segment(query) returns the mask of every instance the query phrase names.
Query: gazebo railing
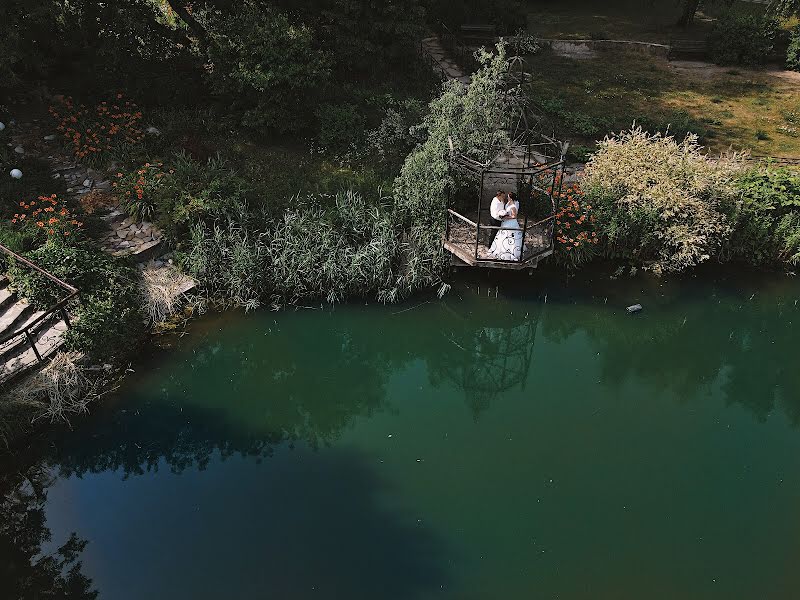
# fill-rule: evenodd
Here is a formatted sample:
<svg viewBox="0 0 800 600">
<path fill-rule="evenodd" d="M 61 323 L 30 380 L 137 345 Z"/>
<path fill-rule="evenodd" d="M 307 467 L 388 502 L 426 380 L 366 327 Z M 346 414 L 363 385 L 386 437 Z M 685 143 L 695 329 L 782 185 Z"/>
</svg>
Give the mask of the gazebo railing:
<svg viewBox="0 0 800 600">
<path fill-rule="evenodd" d="M 526 263 L 552 251 L 554 247 L 553 238 L 553 231 L 556 217 L 553 215 L 531 224 L 524 224 L 516 228 L 484 224 L 473 220 L 448 207 L 445 236 L 445 240 L 458 246 L 460 250 L 467 253 L 476 263 L 517 264 Z M 523 234 L 523 243 L 519 257 L 513 260 L 484 256 L 480 252 L 482 245 L 485 249 L 489 247 L 488 239 L 482 244 L 482 237 L 486 237 L 501 230 L 517 232 Z M 537 229 L 542 230 L 541 235 L 542 243 L 534 244 L 532 238 Z"/>
</svg>

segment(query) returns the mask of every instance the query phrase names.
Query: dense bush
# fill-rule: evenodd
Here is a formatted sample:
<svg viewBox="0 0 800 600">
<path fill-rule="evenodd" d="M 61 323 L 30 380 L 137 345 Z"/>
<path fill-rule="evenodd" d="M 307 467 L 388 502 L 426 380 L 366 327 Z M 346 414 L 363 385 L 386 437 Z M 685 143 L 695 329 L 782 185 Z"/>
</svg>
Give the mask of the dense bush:
<svg viewBox="0 0 800 600">
<path fill-rule="evenodd" d="M 734 181 L 740 165 L 735 158 L 713 161 L 703 154 L 695 136 L 687 136 L 682 142 L 659 134 L 651 135 L 638 128 L 605 139 L 586 167 L 583 188 L 595 211 L 605 243 L 605 250 L 610 256 L 640 264 L 658 272 L 677 272 L 693 267 L 716 255 L 728 239 L 731 231 L 729 216 L 734 212 L 736 193 Z"/>
<path fill-rule="evenodd" d="M 778 23 L 774 18 L 764 15 L 756 15 L 730 11 L 717 22 L 709 37 L 709 45 L 712 58 L 716 63 L 726 65 L 756 65 L 765 62 L 769 57 L 773 49 L 778 29 Z"/>
<path fill-rule="evenodd" d="M 364 156 L 365 161 L 368 158 L 392 165 L 399 164 L 411 151 L 422 140 L 416 127 L 423 119 L 425 112 L 425 105 L 420 101 L 412 98 L 402 100 L 390 99 L 383 103 L 381 123 L 367 133 L 363 149 L 363 153 L 368 153 L 369 157 Z"/>
<path fill-rule="evenodd" d="M 323 148 L 335 151 L 341 151 L 346 149 L 363 135 L 366 122 L 363 114 L 358 107 L 350 103 L 335 104 L 323 103 L 317 109 L 316 114 L 318 122 L 318 139 Z"/>
<path fill-rule="evenodd" d="M 393 263 L 396 259 L 397 245 L 389 204 L 385 200 L 370 206 L 359 193 L 338 193 L 331 208 L 322 208 L 325 203 L 314 197 L 298 198 L 280 221 L 260 230 L 258 220 L 243 207 L 238 215 L 231 214 L 212 224 L 197 223 L 192 229 L 192 241 L 182 260 L 185 269 L 205 284 L 214 297 L 252 309 L 266 300 L 278 306 L 303 300 L 323 299 L 332 303 L 356 296 L 375 295 L 381 302 L 394 299 Z"/>
<path fill-rule="evenodd" d="M 208 58 L 212 66 L 208 76 L 215 90 L 233 98 L 235 107 L 244 110 L 242 125 L 267 128 L 283 132 L 295 130 L 302 124 L 318 88 L 324 84 L 330 74 L 329 59 L 314 46 L 314 32 L 305 25 L 292 22 L 287 15 L 267 6 L 256 6 L 250 2 L 242 2 L 238 10 L 227 13 L 208 11 L 201 14 L 201 21 L 206 28 L 208 37 Z"/>
<path fill-rule="evenodd" d="M 733 233 L 725 250 L 725 257 L 758 265 L 785 262 L 795 265 L 800 263 L 800 173 L 787 169 L 768 166 L 746 170 L 737 178 L 735 185 L 741 197 L 741 202 L 735 217 Z"/>
<path fill-rule="evenodd" d="M 184 154 L 179 154 L 170 162 L 171 166 L 159 189 L 156 220 L 166 233 L 175 240 L 181 240 L 188 231 L 189 225 L 197 221 L 214 219 L 219 215 L 238 210 L 238 206 L 246 200 L 251 189 L 252 185 L 239 176 L 225 161 L 217 156 L 204 162 L 196 161 Z"/>
<path fill-rule="evenodd" d="M 136 350 L 138 343 L 145 332 L 141 310 L 141 300 L 136 269 L 90 245 L 71 246 L 51 240 L 40 247 L 26 254 L 26 258 L 60 279 L 81 289 L 81 302 L 66 340 L 70 348 L 105 361 L 113 357 L 125 358 L 127 354 Z M 65 296 L 65 291 L 32 270 L 15 263 L 8 268 L 12 286 L 25 298 L 40 309 L 46 308 Z"/>
<path fill-rule="evenodd" d="M 790 37 L 789 46 L 787 52 L 787 56 L 786 65 L 788 69 L 800 71 L 800 25 L 793 27 L 790 33 Z"/>
</svg>

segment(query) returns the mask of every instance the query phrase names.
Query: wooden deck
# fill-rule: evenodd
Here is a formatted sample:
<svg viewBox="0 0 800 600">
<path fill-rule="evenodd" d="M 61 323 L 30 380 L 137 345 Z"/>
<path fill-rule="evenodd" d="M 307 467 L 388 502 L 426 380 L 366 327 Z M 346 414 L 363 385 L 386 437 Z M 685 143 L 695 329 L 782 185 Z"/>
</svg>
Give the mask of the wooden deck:
<svg viewBox="0 0 800 600">
<path fill-rule="evenodd" d="M 455 266 L 466 266 L 513 270 L 523 270 L 537 268 L 539 260 L 553 254 L 548 234 L 549 230 L 547 226 L 530 228 L 526 234 L 522 261 L 495 260 L 489 252 L 489 247 L 483 243 L 478 243 L 476 260 L 475 230 L 468 226 L 456 223 L 451 225 L 449 240 L 443 240 L 443 246 L 452 256 L 451 264 Z"/>
</svg>

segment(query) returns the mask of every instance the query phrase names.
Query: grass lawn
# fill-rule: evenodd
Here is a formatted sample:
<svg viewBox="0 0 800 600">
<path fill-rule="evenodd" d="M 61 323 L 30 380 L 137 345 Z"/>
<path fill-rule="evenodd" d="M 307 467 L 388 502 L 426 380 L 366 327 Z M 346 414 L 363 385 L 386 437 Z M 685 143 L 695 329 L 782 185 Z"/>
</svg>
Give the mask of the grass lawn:
<svg viewBox="0 0 800 600">
<path fill-rule="evenodd" d="M 704 39 L 711 30 L 716 13 L 724 7 L 723 2 L 710 3 L 705 13 L 699 12 L 692 27 L 682 28 L 674 26 L 681 14 L 681 2 L 674 0 L 576 0 L 566 3 L 543 2 L 532 0 L 528 4 L 528 27 L 530 32 L 540 37 L 566 39 L 623 39 L 667 44 L 672 39 Z M 763 10 L 763 5 L 736 1 L 736 8 L 743 10 Z"/>
<path fill-rule="evenodd" d="M 756 155 L 800 157 L 800 73 L 761 70 L 729 69 L 701 63 L 668 62 L 636 54 L 616 51 L 599 52 L 595 58 L 585 59 L 558 57 L 546 50 L 529 58 L 529 69 L 534 75 L 533 96 L 555 123 L 560 133 L 575 144 L 590 145 L 610 132 L 628 128 L 634 119 L 650 131 L 663 130 L 669 125 L 674 133 L 681 136 L 687 131 L 696 132 L 711 151 L 720 151 L 732 147 L 738 150 L 749 150 Z"/>
</svg>

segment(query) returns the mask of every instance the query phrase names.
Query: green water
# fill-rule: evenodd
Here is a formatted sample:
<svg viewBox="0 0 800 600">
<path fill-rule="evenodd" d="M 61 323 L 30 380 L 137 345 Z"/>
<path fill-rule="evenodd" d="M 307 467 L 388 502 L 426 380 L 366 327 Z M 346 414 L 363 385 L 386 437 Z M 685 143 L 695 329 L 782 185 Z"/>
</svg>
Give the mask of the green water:
<svg viewBox="0 0 800 600">
<path fill-rule="evenodd" d="M 52 552 L 74 533 L 87 543 L 80 555 L 80 573 L 107 599 L 522 599 L 782 599 L 800 597 L 800 362 L 800 281 L 776 276 L 756 281 L 732 278 L 712 284 L 647 280 L 563 284 L 526 278 L 520 286 L 482 281 L 458 285 L 444 301 L 421 301 L 397 307 L 360 306 L 212 317 L 196 324 L 169 349 L 138 365 L 119 393 L 68 432 L 46 434 L 2 462 L 5 502 L 0 532 L 0 597 L 16 597 L 14 578 L 30 572 L 31 548 Z M 646 305 L 640 316 L 626 315 L 623 307 L 636 301 Z"/>
</svg>

